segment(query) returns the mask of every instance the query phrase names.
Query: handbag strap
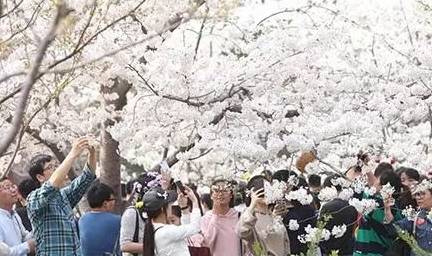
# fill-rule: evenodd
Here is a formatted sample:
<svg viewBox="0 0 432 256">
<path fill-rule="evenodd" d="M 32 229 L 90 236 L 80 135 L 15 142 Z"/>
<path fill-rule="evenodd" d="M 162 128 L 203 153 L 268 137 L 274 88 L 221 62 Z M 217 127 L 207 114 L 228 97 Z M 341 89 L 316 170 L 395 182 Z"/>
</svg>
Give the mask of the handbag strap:
<svg viewBox="0 0 432 256">
<path fill-rule="evenodd" d="M 265 244 L 264 243 L 259 237 L 259 236 L 256 230 L 255 226 L 253 226 L 252 231 L 253 231 L 254 241 L 254 242 L 258 242 L 258 243 L 263 250 L 264 251 L 264 255 L 259 255 L 262 256 L 266 256 L 268 255 L 268 251 Z"/>
<path fill-rule="evenodd" d="M 120 235 L 120 231 L 118 234 L 113 248 L 112 255 L 117 255 L 119 243 Z"/>
<path fill-rule="evenodd" d="M 133 237 L 132 242 L 136 242 L 135 243 L 139 242 L 139 221 L 140 215 L 138 209 L 134 208 L 136 207 L 131 207 L 135 212 L 136 213 L 135 218 L 135 224 Z M 131 254 L 134 256 L 138 256 L 138 254 L 134 253 L 136 254 Z"/>
<path fill-rule="evenodd" d="M 240 247 L 240 255 L 244 255 L 243 247 L 243 243 L 241 238 L 239 239 Z M 238 220 L 240 220 L 241 214 L 240 210 L 238 213 Z"/>
<path fill-rule="evenodd" d="M 414 219 L 413 224 L 413 228 L 412 232 L 413 234 L 415 240 L 416 238 L 416 226 L 419 213 L 417 213 Z"/>
</svg>

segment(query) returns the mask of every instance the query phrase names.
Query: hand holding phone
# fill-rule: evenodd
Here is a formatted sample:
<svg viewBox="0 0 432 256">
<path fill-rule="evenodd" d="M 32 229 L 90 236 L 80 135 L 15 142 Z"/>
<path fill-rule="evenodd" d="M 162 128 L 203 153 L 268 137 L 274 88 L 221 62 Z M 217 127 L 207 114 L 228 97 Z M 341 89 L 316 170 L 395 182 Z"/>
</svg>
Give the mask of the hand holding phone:
<svg viewBox="0 0 432 256">
<path fill-rule="evenodd" d="M 185 188 L 180 180 L 176 181 L 175 182 L 176 187 L 182 192 L 180 193 L 182 193 L 186 195 L 186 193 Z"/>
</svg>

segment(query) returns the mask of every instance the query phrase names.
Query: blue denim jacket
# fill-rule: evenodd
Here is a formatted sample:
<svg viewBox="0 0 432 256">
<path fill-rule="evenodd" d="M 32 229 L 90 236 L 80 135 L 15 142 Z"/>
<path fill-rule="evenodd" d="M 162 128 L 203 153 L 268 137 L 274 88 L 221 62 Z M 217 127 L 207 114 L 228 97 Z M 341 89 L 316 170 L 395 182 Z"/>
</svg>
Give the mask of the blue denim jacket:
<svg viewBox="0 0 432 256">
<path fill-rule="evenodd" d="M 418 213 L 416 220 L 414 236 L 419 246 L 423 249 L 427 251 L 432 251 L 432 220 L 428 216 L 428 211 L 423 209 Z M 413 234 L 414 226 L 414 221 L 405 218 L 395 223 L 403 229 Z"/>
</svg>

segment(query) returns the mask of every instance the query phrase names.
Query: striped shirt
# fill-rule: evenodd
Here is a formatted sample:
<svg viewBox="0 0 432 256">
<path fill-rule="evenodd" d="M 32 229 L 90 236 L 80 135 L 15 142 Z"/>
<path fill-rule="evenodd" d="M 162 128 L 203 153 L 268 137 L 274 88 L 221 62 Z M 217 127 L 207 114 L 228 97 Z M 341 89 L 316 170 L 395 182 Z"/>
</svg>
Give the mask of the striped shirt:
<svg viewBox="0 0 432 256">
<path fill-rule="evenodd" d="M 60 189 L 53 187 L 49 182 L 45 182 L 41 187 L 31 193 L 28 197 L 28 204 L 27 209 L 33 228 L 34 236 L 37 242 L 36 255 L 41 256 L 81 256 L 80 244 L 76 222 L 74 218 L 73 209 L 85 194 L 88 188 L 96 177 L 86 165 L 82 174 L 71 182 L 67 187 Z"/>
<path fill-rule="evenodd" d="M 379 203 L 379 207 L 374 210 L 360 220 L 359 228 L 357 232 L 354 251 L 353 256 L 382 256 L 390 247 L 393 243 L 394 239 L 389 232 L 385 227 L 383 223 L 385 218 L 385 215 L 383 207 L 383 202 L 382 198 L 378 197 L 371 197 Z M 396 208 L 392 208 L 392 211 L 395 221 L 402 219 L 401 209 Z"/>
</svg>

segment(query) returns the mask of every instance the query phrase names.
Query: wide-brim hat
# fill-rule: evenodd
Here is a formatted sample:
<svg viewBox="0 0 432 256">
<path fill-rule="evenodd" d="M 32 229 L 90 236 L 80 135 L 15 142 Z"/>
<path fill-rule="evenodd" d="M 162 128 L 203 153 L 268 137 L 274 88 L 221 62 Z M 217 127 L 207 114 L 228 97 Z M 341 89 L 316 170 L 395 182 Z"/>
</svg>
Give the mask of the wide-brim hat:
<svg viewBox="0 0 432 256">
<path fill-rule="evenodd" d="M 177 198 L 177 193 L 174 191 L 165 191 L 161 188 L 157 187 L 158 188 L 153 188 L 146 192 L 144 195 L 142 199 L 143 205 L 143 210 L 146 211 L 154 211 L 158 210 L 167 205 L 170 203 L 175 202 Z"/>
</svg>

